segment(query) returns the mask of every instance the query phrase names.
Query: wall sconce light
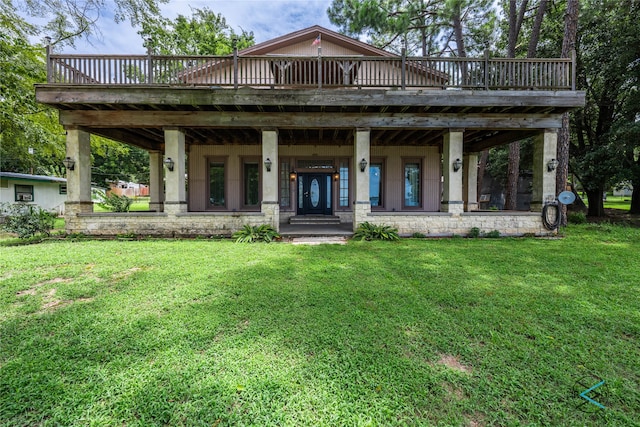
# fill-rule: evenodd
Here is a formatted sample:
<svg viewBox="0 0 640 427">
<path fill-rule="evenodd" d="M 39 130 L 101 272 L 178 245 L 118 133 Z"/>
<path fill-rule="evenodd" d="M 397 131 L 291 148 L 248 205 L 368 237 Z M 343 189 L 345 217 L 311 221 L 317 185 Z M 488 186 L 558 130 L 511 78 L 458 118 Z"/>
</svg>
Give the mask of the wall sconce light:
<svg viewBox="0 0 640 427">
<path fill-rule="evenodd" d="M 366 168 L 368 163 L 367 163 L 366 159 L 363 158 L 359 163 L 360 168 L 361 172 L 364 172 Z"/>
<path fill-rule="evenodd" d="M 553 158 L 547 164 L 547 168 L 548 172 L 553 172 L 557 167 L 559 163 L 557 159 Z"/>
<path fill-rule="evenodd" d="M 453 171 L 456 172 L 460 170 L 462 166 L 463 162 L 462 163 L 461 159 L 457 158 L 453 163 L 452 165 L 453 167 Z"/>
<path fill-rule="evenodd" d="M 175 162 L 169 157 L 164 160 L 164 163 L 169 171 L 173 171 L 174 169 Z"/>
<path fill-rule="evenodd" d="M 70 157 L 67 156 L 62 162 L 66 169 L 69 170 L 74 170 L 75 166 L 75 160 L 74 160 Z"/>
<path fill-rule="evenodd" d="M 271 162 L 270 158 L 267 158 L 264 162 L 264 164 L 268 173 L 269 172 L 271 171 L 272 164 L 272 160 Z"/>
<path fill-rule="evenodd" d="M 297 173 L 295 171 L 291 171 L 289 177 L 291 181 L 295 181 L 297 177 Z"/>
<path fill-rule="evenodd" d="M 333 178 L 335 182 L 339 181 L 340 177 L 340 173 L 337 171 L 333 173 Z"/>
</svg>

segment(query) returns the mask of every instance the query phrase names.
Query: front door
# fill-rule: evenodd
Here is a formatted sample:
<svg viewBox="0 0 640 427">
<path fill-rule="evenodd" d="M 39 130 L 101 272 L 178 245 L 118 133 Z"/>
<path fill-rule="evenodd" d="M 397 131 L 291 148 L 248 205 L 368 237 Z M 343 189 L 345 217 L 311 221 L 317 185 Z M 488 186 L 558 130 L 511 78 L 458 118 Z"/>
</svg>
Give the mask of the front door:
<svg viewBox="0 0 640 427">
<path fill-rule="evenodd" d="M 332 215 L 331 174 L 312 173 L 306 174 L 302 173 L 298 175 L 298 215 Z"/>
</svg>

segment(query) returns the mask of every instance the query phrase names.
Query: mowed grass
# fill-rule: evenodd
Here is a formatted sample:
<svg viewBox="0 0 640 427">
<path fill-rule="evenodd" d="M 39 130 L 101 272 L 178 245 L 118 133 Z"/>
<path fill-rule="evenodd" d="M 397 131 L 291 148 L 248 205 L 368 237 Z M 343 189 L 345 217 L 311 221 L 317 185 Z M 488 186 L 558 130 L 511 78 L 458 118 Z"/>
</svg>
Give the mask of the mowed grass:
<svg viewBox="0 0 640 427">
<path fill-rule="evenodd" d="M 476 426 L 491 425 L 638 425 L 640 411 L 640 229 L 587 225 L 569 228 L 564 239 L 404 239 L 397 243 L 351 242 L 347 245 L 296 246 L 283 243 L 246 245 L 225 241 L 191 240 L 105 241 L 50 241 L 35 245 L 0 247 L 0 425 L 182 426 L 275 425 L 291 426 L 430 425 Z M 594 397 L 607 407 L 602 411 L 580 398 L 578 394 L 601 378 L 607 382 Z"/>
</svg>

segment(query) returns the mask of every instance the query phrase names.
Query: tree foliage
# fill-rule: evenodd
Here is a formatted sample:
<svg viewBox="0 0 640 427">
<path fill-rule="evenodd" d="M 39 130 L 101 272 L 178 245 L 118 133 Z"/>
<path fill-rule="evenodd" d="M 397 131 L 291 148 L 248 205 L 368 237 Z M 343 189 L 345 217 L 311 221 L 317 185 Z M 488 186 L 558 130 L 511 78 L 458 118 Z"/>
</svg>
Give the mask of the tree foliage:
<svg viewBox="0 0 640 427">
<path fill-rule="evenodd" d="M 30 44 L 29 37 L 36 35 L 36 28 L 28 24 L 15 12 L 9 0 L 0 0 L 3 7 L 0 11 L 0 83 L 0 169 L 27 173 L 60 175 L 62 171 L 60 165 L 61 155 L 64 151 L 64 137 L 62 129 L 57 122 L 57 115 L 55 110 L 36 103 L 33 87 L 34 83 L 41 83 L 46 80 L 46 74 L 44 47 Z"/>
<path fill-rule="evenodd" d="M 638 92 L 640 80 L 640 4 L 631 0 L 586 0 L 583 5 L 578 36 L 578 87 L 586 91 L 586 107 L 575 114 L 574 124 L 576 133 L 571 149 L 572 155 L 572 168 L 584 187 L 589 201 L 589 215 L 604 216 L 602 193 L 625 176 L 633 178 L 633 173 L 639 165 L 637 160 L 638 138 L 638 118 L 640 114 L 640 96 Z"/>
<path fill-rule="evenodd" d="M 397 52 L 406 44 L 408 53 L 426 56 L 438 56 L 442 55 L 465 56 L 466 49 L 476 53 L 482 51 L 494 32 L 495 16 L 489 0 L 334 0 L 327 12 L 332 23 L 338 26 L 345 33 L 354 36 L 368 36 L 373 44 L 381 48 Z M 460 49 L 462 39 L 466 48 Z"/>
<path fill-rule="evenodd" d="M 160 15 L 159 4 L 168 2 L 168 0 L 115 0 L 111 1 L 103 0 L 16 0 L 17 7 L 33 17 L 40 18 L 46 17 L 44 24 L 39 28 L 39 32 L 52 38 L 53 44 L 59 47 L 66 45 L 74 46 L 75 41 L 82 37 L 86 38 L 92 35 L 99 35 L 96 23 L 105 15 L 110 16 L 116 22 L 129 21 L 134 27 L 147 20 Z M 9 3 L 12 0 L 2 0 Z"/>
<path fill-rule="evenodd" d="M 226 19 L 221 15 L 214 12 L 207 8 L 199 9 L 195 8 L 191 17 L 179 15 L 173 20 L 161 17 L 148 18 L 141 23 L 142 28 L 138 33 L 147 40 L 153 53 L 163 55 L 222 55 L 231 53 L 233 49 L 234 39 L 239 49 L 245 48 L 254 44 L 254 37 L 252 32 L 247 32 L 243 30 L 238 34 L 226 23 Z"/>
</svg>

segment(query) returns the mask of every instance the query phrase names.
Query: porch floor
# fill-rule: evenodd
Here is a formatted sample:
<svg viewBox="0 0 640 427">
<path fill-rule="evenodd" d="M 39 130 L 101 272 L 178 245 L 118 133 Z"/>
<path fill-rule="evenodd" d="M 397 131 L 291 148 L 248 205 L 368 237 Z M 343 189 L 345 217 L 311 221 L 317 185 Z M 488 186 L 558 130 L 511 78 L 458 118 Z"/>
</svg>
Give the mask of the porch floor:
<svg viewBox="0 0 640 427">
<path fill-rule="evenodd" d="M 339 236 L 350 237 L 353 233 L 353 223 L 329 224 L 298 224 L 280 223 L 280 234 L 284 237 L 318 236 Z"/>
</svg>

